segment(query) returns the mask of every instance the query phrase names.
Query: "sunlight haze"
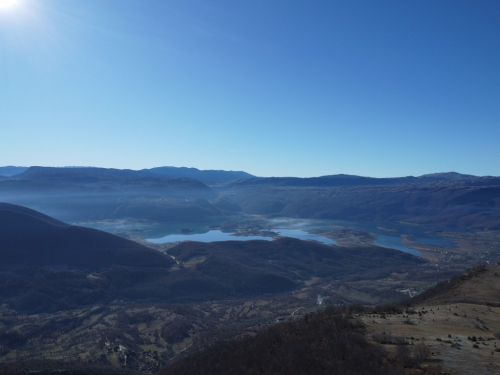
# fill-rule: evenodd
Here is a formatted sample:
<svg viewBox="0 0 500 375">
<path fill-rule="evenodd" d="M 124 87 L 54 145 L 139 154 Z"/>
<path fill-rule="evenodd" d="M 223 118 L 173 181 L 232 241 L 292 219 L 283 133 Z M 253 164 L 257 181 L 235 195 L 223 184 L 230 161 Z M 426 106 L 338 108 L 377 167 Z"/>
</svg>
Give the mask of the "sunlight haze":
<svg viewBox="0 0 500 375">
<path fill-rule="evenodd" d="M 294 375 L 499 375 L 500 367 L 500 0 L 0 0 L 0 374 L 187 375 L 281 374 Z"/>
<path fill-rule="evenodd" d="M 19 0 L 0 0 L 0 9 L 10 8 L 16 6 L 19 2 Z"/>
<path fill-rule="evenodd" d="M 2 0 L 0 6 L 0 129 L 4 143 L 0 152 L 2 165 L 86 165 L 138 169 L 164 165 L 245 171 L 260 176 L 315 176 L 342 173 L 381 177 L 451 171 L 480 175 L 499 175 L 500 103 L 500 23 L 500 4 L 492 1 L 350 1 L 236 2 L 225 0 L 207 1 L 69 0 Z"/>
</svg>

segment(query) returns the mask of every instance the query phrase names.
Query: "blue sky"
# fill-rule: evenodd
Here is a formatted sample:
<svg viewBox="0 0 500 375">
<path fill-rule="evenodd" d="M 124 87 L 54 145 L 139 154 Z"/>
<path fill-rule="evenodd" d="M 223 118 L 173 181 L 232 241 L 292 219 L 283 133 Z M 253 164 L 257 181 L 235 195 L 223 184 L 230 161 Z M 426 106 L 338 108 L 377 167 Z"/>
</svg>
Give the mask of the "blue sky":
<svg viewBox="0 0 500 375">
<path fill-rule="evenodd" d="M 260 176 L 314 176 L 342 173 L 379 177 L 413 175 L 449 171 L 481 175 L 500 175 L 500 2 L 492 0 L 448 1 L 246 0 L 19 0 L 15 7 L 0 10 L 0 165 L 82 165 L 138 169 L 164 165 L 245 171 Z"/>
</svg>

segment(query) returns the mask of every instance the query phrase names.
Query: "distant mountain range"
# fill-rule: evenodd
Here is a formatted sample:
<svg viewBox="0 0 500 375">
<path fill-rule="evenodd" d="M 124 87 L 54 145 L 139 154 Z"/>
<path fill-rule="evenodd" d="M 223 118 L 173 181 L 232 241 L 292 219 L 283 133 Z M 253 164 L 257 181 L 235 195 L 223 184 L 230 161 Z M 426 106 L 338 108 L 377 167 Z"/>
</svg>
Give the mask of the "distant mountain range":
<svg viewBox="0 0 500 375">
<path fill-rule="evenodd" d="M 231 182 L 219 196 L 225 196 L 229 202 L 238 206 L 245 213 L 277 217 L 291 217 L 362 221 L 405 221 L 414 223 L 480 229 L 500 229 L 500 177 L 478 177 L 453 173 L 443 173 L 412 177 L 390 178 L 373 178 L 344 175 L 326 176 L 314 178 L 253 178 Z"/>
<path fill-rule="evenodd" d="M 42 178 L 52 178 L 67 175 L 64 173 L 69 171 L 69 175 L 76 176 L 84 171 L 96 170 L 92 174 L 102 176 L 116 176 L 121 172 L 125 172 L 120 175 L 137 176 L 147 176 L 158 175 L 170 178 L 188 178 L 197 180 L 209 185 L 223 183 L 239 179 L 251 178 L 256 177 L 243 171 L 207 170 L 201 170 L 194 168 L 165 166 L 148 169 L 144 169 L 139 171 L 129 170 L 111 169 L 92 167 L 21 167 L 8 166 L 4 167 L 0 167 L 0 177 L 11 177 L 17 175 L 16 178 L 31 178 L 35 177 Z M 73 173 L 72 170 L 79 171 Z"/>
<path fill-rule="evenodd" d="M 241 171 L 208 170 L 200 170 L 195 168 L 175 167 L 165 166 L 167 167 L 160 167 L 142 170 L 156 174 L 174 178 L 175 177 L 185 177 L 195 179 L 203 182 L 206 184 L 211 185 L 242 179 L 253 178 L 254 176 L 245 172 Z"/>
<path fill-rule="evenodd" d="M 292 177 L 257 177 L 246 172 L 242 171 L 210 170 L 200 170 L 196 168 L 165 166 L 139 170 L 119 169 L 113 169 L 93 167 L 26 167 L 6 166 L 0 168 L 0 177 L 11 177 L 27 171 L 28 173 L 15 178 L 37 177 L 42 178 L 53 178 L 58 175 L 55 171 L 78 170 L 73 175 L 86 171 L 93 170 L 92 174 L 99 175 L 117 176 L 118 174 L 132 176 L 145 176 L 158 175 L 170 178 L 188 178 L 197 180 L 209 185 L 221 184 L 238 180 L 238 184 L 253 184 L 292 186 L 339 186 L 372 185 L 415 184 L 433 182 L 474 180 L 487 181 L 498 181 L 499 177 L 486 176 L 481 177 L 453 172 L 426 174 L 416 177 L 412 176 L 388 178 L 378 178 L 341 174 L 306 178 Z"/>
<path fill-rule="evenodd" d="M 247 214 L 264 216 L 346 220 L 369 220 L 406 221 L 414 223 L 480 229 L 500 229 L 500 177 L 479 177 L 451 172 L 392 178 L 375 178 L 342 174 L 309 178 L 285 177 L 256 177 L 243 172 L 221 171 L 203 171 L 192 168 L 159 167 L 140 171 L 83 167 L 61 168 L 31 167 L 13 176 L 0 178 L 0 200 L 40 210 L 65 221 L 75 222 L 89 220 L 118 219 L 143 220 L 162 223 L 181 222 L 206 222 L 233 220 L 234 216 Z"/>
<path fill-rule="evenodd" d="M 7 166 L 3 166 L 5 167 L 0 167 L 0 176 L 10 177 L 11 176 L 24 172 L 29 167 L 23 167 Z"/>
<path fill-rule="evenodd" d="M 190 190 L 204 190 L 209 191 L 209 189 L 204 183 L 190 178 L 178 177 L 166 177 L 145 172 L 139 171 L 114 169 L 96 168 L 60 168 L 38 167 L 31 167 L 21 173 L 11 177 L 12 181 L 34 181 L 55 184 L 77 185 L 93 187 L 98 187 L 102 186 L 111 187 L 118 187 L 124 189 L 142 188 L 147 189 L 156 189 L 161 190 L 166 189 L 173 190 L 182 189 L 183 191 Z"/>
<path fill-rule="evenodd" d="M 215 199 L 218 195 L 203 182 L 185 177 L 173 178 L 142 171 L 95 168 L 61 168 L 32 167 L 6 180 L 0 181 L 0 200 L 41 210 L 66 221 L 71 221 L 130 218 L 134 219 L 165 222 L 180 221 L 199 221 L 222 217 L 220 210 L 208 202 L 209 199 Z"/>
<path fill-rule="evenodd" d="M 382 186 L 405 185 L 417 185 L 433 183 L 455 183 L 465 185 L 487 185 L 500 184 L 500 177 L 478 177 L 471 175 L 466 175 L 453 172 L 445 173 L 428 174 L 417 177 L 412 176 L 391 178 L 376 178 L 342 174 L 308 178 L 288 177 L 273 177 L 249 178 L 232 182 L 232 185 L 247 186 L 263 185 L 264 186 L 289 186 L 304 187 L 308 186 L 321 187 L 344 186 Z"/>
</svg>

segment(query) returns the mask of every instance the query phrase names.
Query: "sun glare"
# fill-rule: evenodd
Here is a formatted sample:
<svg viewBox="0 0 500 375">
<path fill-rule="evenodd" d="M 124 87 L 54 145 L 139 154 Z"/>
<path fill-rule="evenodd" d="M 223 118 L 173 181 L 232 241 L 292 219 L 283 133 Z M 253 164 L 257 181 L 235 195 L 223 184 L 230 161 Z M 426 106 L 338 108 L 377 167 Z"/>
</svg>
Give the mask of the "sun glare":
<svg viewBox="0 0 500 375">
<path fill-rule="evenodd" d="M 21 0 L 0 0 L 0 10 L 4 10 L 7 9 L 12 8 L 17 5 L 20 1 Z"/>
</svg>

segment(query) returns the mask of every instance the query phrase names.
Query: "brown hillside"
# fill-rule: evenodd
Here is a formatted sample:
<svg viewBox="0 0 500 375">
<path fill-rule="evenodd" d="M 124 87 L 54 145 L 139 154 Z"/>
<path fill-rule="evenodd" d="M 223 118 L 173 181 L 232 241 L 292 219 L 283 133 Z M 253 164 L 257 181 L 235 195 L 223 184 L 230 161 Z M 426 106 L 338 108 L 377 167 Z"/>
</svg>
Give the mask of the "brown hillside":
<svg viewBox="0 0 500 375">
<path fill-rule="evenodd" d="M 463 274 L 451 280 L 438 284 L 435 288 L 423 293 L 415 299 L 413 303 L 439 304 L 446 303 L 457 303 L 461 302 L 484 305 L 500 306 L 500 264 L 483 266 L 468 270 Z"/>
<path fill-rule="evenodd" d="M 368 337 L 385 344 L 387 350 L 396 352 L 398 340 L 403 340 L 410 345 L 425 344 L 432 354 L 426 366 L 439 361 L 448 374 L 465 375 L 479 374 L 492 375 L 500 373 L 500 265 L 496 264 L 474 268 L 449 281 L 441 283 L 411 300 L 409 305 L 399 310 L 388 310 L 382 313 L 361 315 L 362 320 L 368 325 Z"/>
</svg>

